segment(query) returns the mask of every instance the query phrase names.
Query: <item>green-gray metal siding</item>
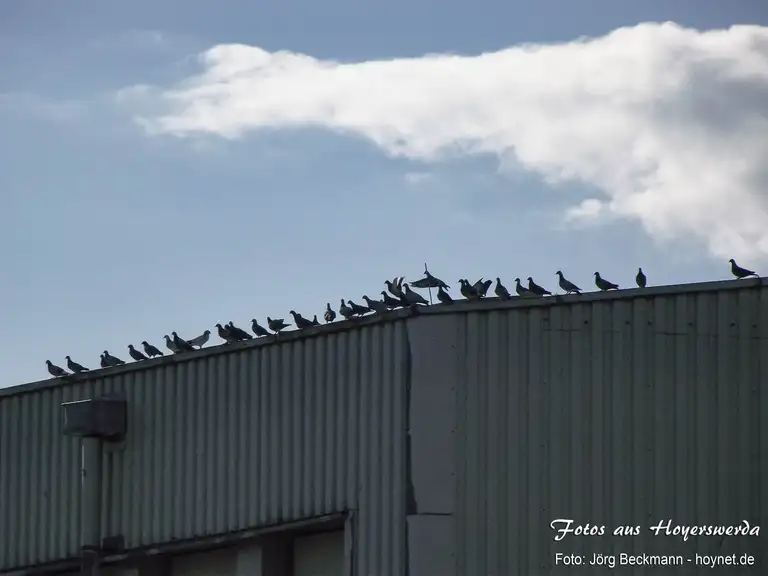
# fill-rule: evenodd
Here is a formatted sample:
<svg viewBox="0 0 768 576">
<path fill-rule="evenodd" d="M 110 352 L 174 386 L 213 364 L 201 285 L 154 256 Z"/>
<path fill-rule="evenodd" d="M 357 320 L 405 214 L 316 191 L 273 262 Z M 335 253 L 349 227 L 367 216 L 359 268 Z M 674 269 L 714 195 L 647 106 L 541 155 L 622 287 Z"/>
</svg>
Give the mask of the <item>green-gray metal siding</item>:
<svg viewBox="0 0 768 576">
<path fill-rule="evenodd" d="M 122 534 L 128 548 L 267 525 L 355 509 L 355 561 L 358 574 L 400 574 L 404 563 L 405 404 L 408 346 L 405 321 L 398 321 L 224 353 L 201 353 L 187 361 L 171 361 L 136 370 L 134 364 L 93 379 L 0 396 L 0 571 L 77 556 L 79 547 L 79 441 L 61 435 L 61 403 L 116 392 L 126 393 L 129 411 L 128 434 L 124 450 L 105 454 L 103 536 Z"/>
<path fill-rule="evenodd" d="M 640 296 L 602 295 L 589 302 L 567 297 L 562 303 L 456 315 L 457 381 L 457 441 L 456 574 L 493 576 L 574 573 L 572 568 L 553 565 L 556 551 L 579 554 L 628 552 L 653 554 L 728 553 L 750 550 L 764 571 L 766 539 L 695 537 L 684 543 L 675 537 L 653 536 L 646 528 L 668 518 L 675 524 L 740 524 L 743 519 L 768 528 L 768 288 L 758 281 L 737 289 L 721 289 Z M 554 543 L 549 523 L 556 518 L 573 518 L 576 524 L 606 525 L 606 536 L 590 538 L 569 537 Z M 682 568 L 624 568 L 612 574 L 704 574 L 707 569 L 689 564 Z M 641 525 L 641 536 L 618 538 L 608 532 L 620 525 Z"/>
</svg>

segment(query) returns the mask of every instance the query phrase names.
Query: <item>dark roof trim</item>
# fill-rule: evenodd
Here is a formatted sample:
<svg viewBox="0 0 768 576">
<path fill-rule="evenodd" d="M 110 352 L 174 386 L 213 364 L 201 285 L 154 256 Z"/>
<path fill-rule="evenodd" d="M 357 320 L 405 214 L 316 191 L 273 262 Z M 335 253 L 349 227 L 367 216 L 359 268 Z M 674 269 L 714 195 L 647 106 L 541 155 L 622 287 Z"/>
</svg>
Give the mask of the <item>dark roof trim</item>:
<svg viewBox="0 0 768 576">
<path fill-rule="evenodd" d="M 419 314 L 451 314 L 523 308 L 546 307 L 558 304 L 570 304 L 688 294 L 768 287 L 768 278 L 752 278 L 748 279 L 649 287 L 644 289 L 629 289 L 606 292 L 588 292 L 580 295 L 558 296 L 542 298 L 525 298 L 515 297 L 503 303 L 496 298 L 489 298 L 474 302 L 460 301 L 448 306 L 438 305 L 421 308 L 416 311 L 408 309 L 398 309 L 383 316 L 373 315 L 353 320 L 338 322 L 304 330 L 285 332 L 278 339 L 274 336 L 259 338 L 234 344 L 213 346 L 191 353 L 176 354 L 139 362 L 132 362 L 122 366 L 96 370 L 62 379 L 54 378 L 0 389 L 0 398 L 55 387 L 65 383 L 80 382 L 107 377 L 112 375 L 155 368 L 162 365 L 176 364 L 211 356 L 314 337 L 407 318 Z"/>
</svg>

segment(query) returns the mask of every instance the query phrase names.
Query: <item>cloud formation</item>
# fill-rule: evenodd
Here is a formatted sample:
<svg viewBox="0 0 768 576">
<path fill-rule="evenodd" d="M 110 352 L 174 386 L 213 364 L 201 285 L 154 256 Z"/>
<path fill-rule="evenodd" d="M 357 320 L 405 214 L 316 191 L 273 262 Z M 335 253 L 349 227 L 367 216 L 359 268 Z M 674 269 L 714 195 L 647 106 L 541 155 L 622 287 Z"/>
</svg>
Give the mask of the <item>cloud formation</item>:
<svg viewBox="0 0 768 576">
<path fill-rule="evenodd" d="M 594 219 L 600 215 L 637 219 L 651 235 L 667 239 L 695 237 L 719 257 L 768 255 L 768 27 L 746 26 L 703 32 L 668 23 L 650 23 L 615 30 L 604 37 L 554 45 L 526 45 L 477 56 L 429 55 L 417 58 L 347 63 L 318 60 L 306 55 L 281 51 L 272 53 L 246 45 L 217 45 L 199 56 L 202 72 L 171 88 L 133 91 L 154 105 L 146 109 L 141 123 L 150 133 L 183 136 L 206 133 L 232 139 L 257 129 L 312 126 L 365 137 L 389 154 L 430 162 L 465 154 L 490 154 L 538 173 L 553 184 L 570 180 L 586 182 L 603 193 L 574 207 L 568 217 Z"/>
</svg>

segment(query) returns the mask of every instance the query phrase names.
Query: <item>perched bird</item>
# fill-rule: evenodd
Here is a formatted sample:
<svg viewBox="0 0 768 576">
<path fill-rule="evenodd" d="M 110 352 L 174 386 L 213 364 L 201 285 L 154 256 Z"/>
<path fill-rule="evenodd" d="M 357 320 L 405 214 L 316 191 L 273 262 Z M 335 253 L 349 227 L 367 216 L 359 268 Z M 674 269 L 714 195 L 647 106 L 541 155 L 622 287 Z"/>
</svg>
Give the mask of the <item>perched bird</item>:
<svg viewBox="0 0 768 576">
<path fill-rule="evenodd" d="M 48 371 L 52 376 L 57 377 L 64 377 L 70 375 L 64 369 L 58 366 L 53 364 L 50 360 L 46 360 L 47 367 Z"/>
<path fill-rule="evenodd" d="M 538 296 L 551 295 L 551 292 L 538 285 L 533 281 L 532 277 L 528 277 L 528 290 L 532 293 Z"/>
<path fill-rule="evenodd" d="M 178 336 L 177 332 L 172 332 L 173 340 L 174 345 L 177 347 L 180 352 L 185 352 L 194 351 L 194 348 L 185 340 Z"/>
<path fill-rule="evenodd" d="M 327 303 L 326 309 L 324 315 L 324 319 L 326 323 L 330 323 L 334 321 L 336 317 L 336 312 L 331 308 L 330 303 Z"/>
<path fill-rule="evenodd" d="M 473 286 L 474 289 L 478 295 L 479 298 L 484 298 L 487 294 L 488 289 L 492 283 L 492 280 L 485 280 L 484 282 L 482 278 L 476 282 Z"/>
<path fill-rule="evenodd" d="M 347 320 L 352 319 L 350 318 L 355 315 L 351 307 L 346 304 L 344 299 L 341 299 L 341 304 L 339 309 L 339 313 Z"/>
<path fill-rule="evenodd" d="M 738 279 L 742 279 L 750 276 L 754 276 L 759 278 L 758 274 L 754 271 L 741 267 L 737 265 L 734 259 L 730 259 L 729 261 L 731 264 L 731 270 L 734 277 Z"/>
<path fill-rule="evenodd" d="M 106 349 L 103 354 L 104 361 L 106 362 L 108 366 L 113 366 L 124 365 L 125 363 L 124 361 L 116 357 L 109 354 Z"/>
<path fill-rule="evenodd" d="M 379 314 L 385 313 L 390 309 L 384 302 L 380 301 L 372 300 L 366 295 L 364 295 L 363 298 L 368 306 L 368 308 Z"/>
<path fill-rule="evenodd" d="M 313 326 L 320 326 L 320 324 L 318 320 L 317 315 L 315 314 L 312 319 L 311 324 Z"/>
<path fill-rule="evenodd" d="M 84 372 L 90 370 L 77 362 L 72 361 L 69 355 L 65 356 L 67 363 L 67 368 L 74 373 L 79 373 Z"/>
<path fill-rule="evenodd" d="M 166 341 L 166 345 L 169 350 L 174 353 L 178 353 L 180 350 L 178 346 L 171 339 L 169 335 L 164 335 L 165 341 Z"/>
<path fill-rule="evenodd" d="M 304 329 L 308 328 L 312 326 L 312 322 L 308 320 L 303 317 L 298 313 L 293 310 L 290 310 L 290 314 L 293 316 L 295 324 L 298 329 Z"/>
<path fill-rule="evenodd" d="M 216 324 L 217 332 L 220 338 L 224 340 L 227 343 L 233 343 L 238 341 L 238 338 L 232 334 L 228 327 L 225 327 L 220 324 Z M 168 339 L 167 335 L 165 339 Z"/>
<path fill-rule="evenodd" d="M 388 290 L 391 294 L 397 298 L 403 298 L 403 292 L 401 287 L 400 282 L 402 282 L 402 278 L 401 278 L 399 283 L 397 278 L 395 278 L 394 281 L 388 281 L 390 280 L 385 281 Z"/>
<path fill-rule="evenodd" d="M 473 286 L 469 284 L 468 280 L 464 279 L 460 279 L 459 282 L 461 286 L 460 293 L 468 300 L 476 300 L 480 297 L 476 290 Z"/>
<path fill-rule="evenodd" d="M 258 323 L 256 319 L 252 319 L 252 330 L 257 337 L 262 337 L 270 335 L 266 328 L 265 328 Z"/>
<path fill-rule="evenodd" d="M 391 309 L 394 309 L 402 306 L 402 302 L 399 300 L 394 298 L 388 294 L 384 291 L 381 292 L 383 298 L 383 302 Z"/>
<path fill-rule="evenodd" d="M 636 283 L 639 288 L 645 288 L 647 284 L 647 279 L 641 268 L 639 268 L 636 277 Z"/>
<path fill-rule="evenodd" d="M 533 293 L 529 290 L 523 286 L 521 285 L 520 278 L 515 278 L 516 290 L 516 292 L 519 296 L 524 297 L 533 295 Z"/>
<path fill-rule="evenodd" d="M 421 289 L 436 288 L 442 288 L 445 290 L 450 290 L 449 286 L 444 282 L 438 278 L 432 275 L 428 271 L 424 270 L 425 278 L 412 282 L 411 281 L 411 286 Z"/>
<path fill-rule="evenodd" d="M 268 323 L 268 327 L 274 332 L 279 334 L 280 331 L 290 326 L 292 324 L 286 324 L 283 319 L 271 319 L 268 315 L 267 319 Z"/>
<path fill-rule="evenodd" d="M 103 353 L 100 356 L 100 364 L 101 368 L 106 368 L 110 366 L 108 362 L 107 362 Z"/>
<path fill-rule="evenodd" d="M 445 304 L 449 304 L 453 303 L 452 297 L 444 290 L 442 286 L 438 288 L 437 298 L 441 303 Z"/>
<path fill-rule="evenodd" d="M 239 341 L 242 340 L 246 340 L 253 339 L 251 335 L 245 331 L 234 325 L 231 320 L 226 326 L 230 334 Z"/>
<path fill-rule="evenodd" d="M 507 289 L 501 282 L 499 277 L 497 277 L 496 280 L 497 283 L 494 291 L 496 295 L 499 299 L 503 301 L 508 300 L 511 296 Z"/>
<path fill-rule="evenodd" d="M 148 358 L 141 352 L 135 349 L 133 345 L 129 344 L 128 346 L 129 354 L 135 361 L 147 360 Z"/>
<path fill-rule="evenodd" d="M 564 290 L 566 294 L 581 293 L 581 289 L 577 286 L 568 280 L 564 277 L 562 272 L 558 270 L 556 274 L 559 278 L 559 284 L 560 288 Z"/>
<path fill-rule="evenodd" d="M 602 291 L 607 291 L 613 289 L 617 290 L 619 287 L 618 285 L 604 279 L 600 276 L 599 272 L 594 272 L 595 279 L 595 283 L 598 288 Z"/>
<path fill-rule="evenodd" d="M 150 358 L 156 356 L 163 356 L 163 353 L 158 349 L 146 341 L 142 341 L 142 345 L 145 352 Z"/>
<path fill-rule="evenodd" d="M 429 303 L 423 296 L 412 290 L 407 283 L 403 285 L 404 297 L 406 301 L 410 304 L 415 305 L 429 305 Z"/>
<path fill-rule="evenodd" d="M 358 316 L 362 316 L 371 311 L 369 308 L 361 305 L 359 305 L 348 299 L 348 304 L 354 314 Z"/>
<path fill-rule="evenodd" d="M 188 341 L 190 345 L 195 347 L 202 348 L 209 340 L 211 334 L 210 330 L 205 330 L 203 334 Z"/>
</svg>

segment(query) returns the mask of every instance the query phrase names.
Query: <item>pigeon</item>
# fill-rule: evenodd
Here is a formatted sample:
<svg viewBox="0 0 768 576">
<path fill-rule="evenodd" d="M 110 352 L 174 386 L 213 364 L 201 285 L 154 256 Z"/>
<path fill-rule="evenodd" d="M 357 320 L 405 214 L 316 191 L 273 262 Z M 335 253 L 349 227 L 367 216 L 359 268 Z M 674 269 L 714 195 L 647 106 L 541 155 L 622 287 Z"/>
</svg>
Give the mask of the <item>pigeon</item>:
<svg viewBox="0 0 768 576">
<path fill-rule="evenodd" d="M 581 289 L 577 286 L 568 280 L 564 277 L 562 272 L 558 270 L 556 274 L 559 278 L 559 284 L 560 288 L 564 290 L 566 294 L 581 293 Z"/>
<path fill-rule="evenodd" d="M 125 363 L 124 361 L 116 357 L 110 355 L 106 349 L 103 357 L 105 362 L 109 366 L 113 366 L 124 365 Z"/>
<path fill-rule="evenodd" d="M 172 332 L 173 338 L 173 342 L 180 352 L 185 352 L 194 351 L 194 348 L 185 340 L 179 337 L 176 332 Z M 231 332 L 231 325 L 230 330 Z"/>
<path fill-rule="evenodd" d="M 388 290 L 391 294 L 397 298 L 403 298 L 403 291 L 400 285 L 402 277 L 398 283 L 398 278 L 395 278 L 394 281 L 388 281 L 390 280 L 385 281 Z"/>
<path fill-rule="evenodd" d="M 639 268 L 636 277 L 636 283 L 639 288 L 645 288 L 647 284 L 647 279 L 641 268 Z"/>
<path fill-rule="evenodd" d="M 100 356 L 100 364 L 101 368 L 106 368 L 110 366 L 108 362 L 107 362 L 103 353 Z"/>
<path fill-rule="evenodd" d="M 163 353 L 158 349 L 146 341 L 142 341 L 142 345 L 145 352 L 150 358 L 156 356 L 163 356 Z"/>
<path fill-rule="evenodd" d="M 461 286 L 460 291 L 463 296 L 468 300 L 475 300 L 480 298 L 475 288 L 469 284 L 468 280 L 464 279 L 460 279 L 459 282 Z"/>
<path fill-rule="evenodd" d="M 516 292 L 519 296 L 524 297 L 532 295 L 532 292 L 523 286 L 521 285 L 520 280 L 519 278 L 515 278 L 516 290 Z"/>
<path fill-rule="evenodd" d="M 199 336 L 188 341 L 190 345 L 199 349 L 203 347 L 209 340 L 211 334 L 210 330 L 206 330 L 204 333 Z"/>
<path fill-rule="evenodd" d="M 164 335 L 165 341 L 166 341 L 166 345 L 169 350 L 174 353 L 178 353 L 179 349 L 177 345 L 172 341 L 169 335 Z"/>
<path fill-rule="evenodd" d="M 217 331 L 220 338 L 226 341 L 226 343 L 231 343 L 239 341 L 231 332 L 228 327 L 224 327 L 220 324 L 216 324 Z M 166 335 L 166 339 L 168 338 Z"/>
<path fill-rule="evenodd" d="M 320 326 L 320 324 L 318 320 L 317 315 L 315 314 L 312 319 L 311 324 L 313 327 Z"/>
<path fill-rule="evenodd" d="M 476 282 L 473 286 L 474 290 L 476 291 L 479 298 L 484 298 L 486 295 L 489 288 L 492 283 L 492 280 L 488 280 L 484 281 L 482 278 Z"/>
<path fill-rule="evenodd" d="M 533 281 L 532 277 L 528 277 L 528 290 L 532 293 L 539 296 L 551 295 L 551 292 L 538 285 Z"/>
<path fill-rule="evenodd" d="M 734 259 L 730 259 L 729 261 L 731 264 L 731 270 L 734 277 L 738 279 L 742 279 L 751 276 L 759 277 L 756 272 L 748 269 L 743 268 L 737 265 Z"/>
<path fill-rule="evenodd" d="M 402 306 L 402 302 L 394 298 L 388 294 L 384 291 L 381 292 L 383 299 L 383 301 L 389 308 L 394 309 Z"/>
<path fill-rule="evenodd" d="M 252 339 L 251 335 L 245 331 L 235 326 L 231 320 L 226 326 L 231 336 L 235 337 L 239 341 Z"/>
<path fill-rule="evenodd" d="M 412 282 L 411 281 L 411 286 L 421 289 L 436 288 L 442 288 L 445 290 L 450 290 L 449 286 L 443 281 L 436 277 L 432 275 L 427 271 L 425 269 L 425 278 Z"/>
<path fill-rule="evenodd" d="M 53 364 L 50 360 L 46 360 L 47 367 L 48 371 L 52 376 L 57 377 L 64 377 L 70 375 L 64 369 L 58 366 Z"/>
<path fill-rule="evenodd" d="M 292 324 L 286 324 L 283 319 L 272 319 L 268 316 L 267 318 L 268 326 L 273 332 L 278 333 L 282 330 L 290 326 Z"/>
<path fill-rule="evenodd" d="M 312 326 L 312 321 L 308 320 L 303 317 L 298 313 L 291 309 L 290 314 L 293 316 L 295 324 L 298 329 L 304 329 L 308 328 Z"/>
<path fill-rule="evenodd" d="M 339 309 L 339 313 L 347 320 L 351 319 L 354 313 L 351 307 L 346 304 L 344 299 L 341 299 L 341 304 Z"/>
<path fill-rule="evenodd" d="M 494 291 L 496 295 L 500 300 L 504 301 L 510 299 L 510 294 L 505 286 L 501 282 L 499 277 L 497 277 L 496 280 L 497 283 Z"/>
<path fill-rule="evenodd" d="M 600 276 L 599 272 L 594 272 L 595 279 L 595 283 L 598 288 L 602 291 L 607 291 L 612 289 L 616 290 L 620 287 L 618 285 L 604 279 Z"/>
<path fill-rule="evenodd" d="M 79 373 L 84 372 L 90 370 L 77 362 L 72 361 L 69 355 L 65 356 L 67 363 L 67 368 L 74 373 Z"/>
<path fill-rule="evenodd" d="M 363 298 L 368 306 L 368 308 L 379 314 L 385 313 L 390 309 L 385 303 L 380 301 L 372 300 L 366 295 L 364 295 Z"/>
<path fill-rule="evenodd" d="M 445 304 L 449 304 L 453 303 L 452 297 L 444 290 L 442 286 L 438 288 L 437 298 L 441 303 Z"/>
<path fill-rule="evenodd" d="M 409 304 L 416 305 L 420 304 L 425 305 L 429 305 L 429 303 L 423 296 L 412 290 L 407 283 L 403 285 L 404 298 Z"/>
<path fill-rule="evenodd" d="M 128 344 L 129 355 L 136 361 L 147 360 L 148 358 L 141 352 L 135 349 L 133 345 L 131 343 L 129 346 Z"/>
<path fill-rule="evenodd" d="M 362 316 L 371 311 L 369 308 L 355 303 L 349 299 L 348 304 L 352 311 L 354 315 Z"/>
<path fill-rule="evenodd" d="M 257 337 L 262 337 L 270 335 L 266 328 L 260 325 L 256 319 L 252 319 L 252 330 Z"/>
<path fill-rule="evenodd" d="M 326 323 L 330 323 L 334 321 L 336 317 L 336 312 L 331 308 L 330 303 L 327 303 L 326 310 L 324 314 L 324 319 Z"/>
</svg>

